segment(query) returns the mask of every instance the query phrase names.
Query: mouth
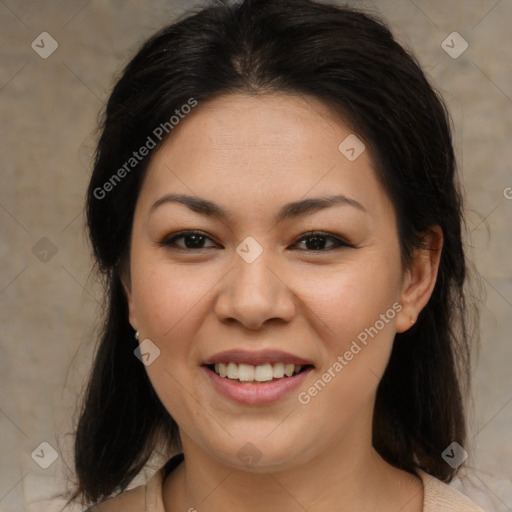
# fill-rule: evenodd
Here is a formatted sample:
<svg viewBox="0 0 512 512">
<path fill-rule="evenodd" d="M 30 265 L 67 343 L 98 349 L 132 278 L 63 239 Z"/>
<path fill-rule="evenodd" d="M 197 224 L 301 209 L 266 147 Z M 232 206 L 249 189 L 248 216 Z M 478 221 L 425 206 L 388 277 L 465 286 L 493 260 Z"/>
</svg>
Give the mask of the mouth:
<svg viewBox="0 0 512 512">
<path fill-rule="evenodd" d="M 201 366 L 209 383 L 218 395 L 243 405 L 267 405 L 285 400 L 292 396 L 293 391 L 303 384 L 315 367 L 311 361 L 290 353 L 274 349 L 251 351 L 240 349 L 233 349 L 218 353 L 203 361 Z"/>
<path fill-rule="evenodd" d="M 304 385 L 309 373 L 313 372 L 314 366 L 310 364 L 304 365 L 297 365 L 290 363 L 264 363 L 256 366 L 244 363 L 217 363 L 201 365 L 208 381 L 212 385 L 212 389 L 221 397 L 245 406 L 260 406 L 273 404 L 289 398 L 293 395 L 294 390 Z"/>
<path fill-rule="evenodd" d="M 244 364 L 238 364 L 234 362 L 224 362 L 226 363 L 205 364 L 206 368 L 220 377 L 227 380 L 238 383 L 252 385 L 264 384 L 289 379 L 314 367 L 312 364 L 298 365 L 298 364 L 278 362 L 274 363 L 267 363 L 258 365 Z"/>
</svg>

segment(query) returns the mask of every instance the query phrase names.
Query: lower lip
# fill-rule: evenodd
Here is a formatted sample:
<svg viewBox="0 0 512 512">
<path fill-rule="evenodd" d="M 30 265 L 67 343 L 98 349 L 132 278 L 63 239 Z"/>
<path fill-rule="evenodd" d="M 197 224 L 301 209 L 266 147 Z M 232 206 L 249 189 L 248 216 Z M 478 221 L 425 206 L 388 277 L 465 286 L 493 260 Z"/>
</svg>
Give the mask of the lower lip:
<svg viewBox="0 0 512 512">
<path fill-rule="evenodd" d="M 290 377 L 284 377 L 280 379 L 258 384 L 240 383 L 218 375 L 207 367 L 203 365 L 203 369 L 217 391 L 224 396 L 238 403 L 249 405 L 256 405 L 267 404 L 275 402 L 289 394 L 295 389 L 301 385 L 313 367 L 309 367 L 297 374 Z"/>
</svg>

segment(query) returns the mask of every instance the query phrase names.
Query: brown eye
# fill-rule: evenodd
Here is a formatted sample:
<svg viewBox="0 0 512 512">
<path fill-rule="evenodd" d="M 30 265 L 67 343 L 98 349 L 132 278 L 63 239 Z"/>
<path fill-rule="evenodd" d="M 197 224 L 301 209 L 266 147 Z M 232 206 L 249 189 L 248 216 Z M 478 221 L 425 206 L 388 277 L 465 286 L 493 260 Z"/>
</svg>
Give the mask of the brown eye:
<svg viewBox="0 0 512 512">
<path fill-rule="evenodd" d="M 185 250 L 206 249 L 211 247 L 204 247 L 205 240 L 210 240 L 212 239 L 202 232 L 196 231 L 186 231 L 184 232 L 178 233 L 167 237 L 158 244 L 162 246 Z M 182 239 L 184 242 L 184 246 L 178 245 L 177 241 Z"/>
<path fill-rule="evenodd" d="M 296 243 L 301 243 L 305 241 L 305 245 L 308 252 L 313 251 L 319 251 L 324 252 L 342 247 L 354 247 L 337 236 L 332 235 L 328 233 L 320 232 L 312 232 L 302 236 Z M 326 249 L 325 246 L 327 242 L 334 243 L 334 247 L 331 247 Z"/>
</svg>

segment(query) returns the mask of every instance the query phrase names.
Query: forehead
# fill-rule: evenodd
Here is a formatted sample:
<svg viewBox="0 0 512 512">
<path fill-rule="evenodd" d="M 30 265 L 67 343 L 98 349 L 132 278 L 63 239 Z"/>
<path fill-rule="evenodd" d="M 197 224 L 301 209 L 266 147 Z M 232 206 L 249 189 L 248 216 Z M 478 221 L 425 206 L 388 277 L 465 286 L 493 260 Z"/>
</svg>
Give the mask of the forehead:
<svg viewBox="0 0 512 512">
<path fill-rule="evenodd" d="M 174 128 L 171 136 L 152 157 L 143 189 L 155 200 L 164 193 L 177 192 L 220 198 L 222 204 L 249 203 L 265 208 L 306 197 L 338 193 L 381 207 L 384 193 L 376 178 L 369 152 L 365 150 L 355 159 L 351 160 L 339 149 L 342 142 L 358 136 L 336 116 L 328 106 L 315 98 L 282 94 L 255 96 L 240 94 L 229 94 L 201 103 Z M 362 144 L 355 149 L 361 151 Z"/>
<path fill-rule="evenodd" d="M 243 94 L 235 94 L 223 95 L 198 105 L 181 123 L 171 135 L 174 140 L 190 148 L 200 144 L 203 150 L 228 151 L 232 153 L 243 153 L 257 152 L 260 158 L 272 155 L 272 151 L 289 152 L 289 160 L 306 152 L 312 153 L 321 145 L 325 151 L 332 142 L 337 150 L 336 140 L 340 137 L 340 128 L 344 131 L 350 131 L 340 120 L 335 118 L 330 109 L 320 101 L 312 97 L 288 95 L 281 93 L 254 96 Z M 325 139 L 327 133 L 331 134 L 332 140 Z M 167 148 L 173 146 L 170 140 Z"/>
</svg>

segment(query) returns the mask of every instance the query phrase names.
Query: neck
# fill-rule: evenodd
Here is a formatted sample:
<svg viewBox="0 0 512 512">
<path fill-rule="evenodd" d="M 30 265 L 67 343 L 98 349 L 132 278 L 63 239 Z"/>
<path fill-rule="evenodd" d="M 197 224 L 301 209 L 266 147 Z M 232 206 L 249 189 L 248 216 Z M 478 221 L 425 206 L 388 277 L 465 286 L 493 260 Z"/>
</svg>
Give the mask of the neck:
<svg viewBox="0 0 512 512">
<path fill-rule="evenodd" d="M 417 512 L 422 510 L 423 495 L 421 482 L 419 478 L 389 465 L 371 446 L 371 427 L 364 437 L 360 432 L 355 436 L 347 435 L 344 439 L 323 452 L 315 455 L 286 469 L 275 469 L 268 467 L 257 472 L 250 468 L 242 470 L 230 466 L 200 449 L 186 435 L 182 437 L 185 460 L 164 482 L 164 504 L 166 512 L 184 511 L 223 512 L 230 509 L 257 512 L 276 510 L 284 512 L 324 512 L 336 510 L 364 512 L 378 510 L 400 510 L 404 512 Z"/>
</svg>

